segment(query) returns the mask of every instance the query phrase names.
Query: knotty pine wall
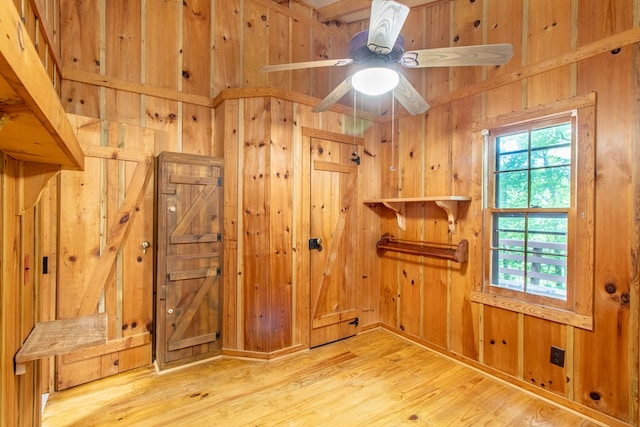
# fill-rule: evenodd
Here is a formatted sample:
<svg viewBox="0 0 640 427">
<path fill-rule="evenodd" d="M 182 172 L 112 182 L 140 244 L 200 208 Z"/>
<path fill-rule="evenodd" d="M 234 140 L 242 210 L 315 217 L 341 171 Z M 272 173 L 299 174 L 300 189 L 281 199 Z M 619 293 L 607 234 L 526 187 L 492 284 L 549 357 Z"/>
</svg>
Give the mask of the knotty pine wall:
<svg viewBox="0 0 640 427">
<path fill-rule="evenodd" d="M 407 231 L 397 230 L 394 216 L 377 208 L 365 208 L 368 222 L 361 224 L 363 238 L 371 243 L 385 230 L 402 237 L 438 241 L 469 239 L 472 248 L 480 245 L 482 236 L 480 188 L 473 174 L 482 158 L 468 136 L 474 121 L 550 101 L 597 91 L 597 120 L 596 252 L 593 333 L 469 302 L 469 291 L 480 277 L 477 261 L 458 268 L 438 261 L 400 256 L 377 257 L 372 246 L 361 261 L 380 281 L 379 294 L 361 296 L 379 310 L 367 312 L 367 324 L 381 324 L 417 341 L 558 402 L 611 422 L 615 419 L 637 426 L 638 297 L 638 147 L 638 48 L 634 44 L 615 54 L 606 53 L 547 73 L 454 101 L 435 104 L 425 117 L 382 120 L 366 134 L 366 143 L 377 156 L 379 180 L 363 190 L 364 197 L 460 194 L 474 197 L 461 214 L 456 235 L 449 235 L 443 212 L 434 206 L 412 206 L 407 213 Z M 346 55 L 349 36 L 367 25 L 361 22 L 338 28 L 313 22 L 311 10 L 291 1 L 288 9 L 266 0 L 146 1 L 139 2 L 115 1 L 82 2 L 61 0 L 61 98 L 68 112 L 114 124 L 148 128 L 164 135 L 155 153 L 165 149 L 199 154 L 222 155 L 224 142 L 216 137 L 217 118 L 211 98 L 225 88 L 274 86 L 322 98 L 343 77 L 342 70 L 317 70 L 265 75 L 255 72 L 261 64 L 340 57 Z M 510 42 L 517 53 L 507 65 L 498 69 L 470 68 L 411 70 L 404 72 L 427 100 L 444 99 L 449 94 L 490 77 L 520 69 L 638 25 L 638 0 L 522 0 L 455 0 L 413 9 L 403 30 L 408 49 L 489 42 Z M 560 373 L 550 370 L 548 346 L 556 343 L 567 350 L 566 368 Z M 328 127 L 339 130 L 347 117 L 336 117 Z M 237 329 L 230 334 L 231 345 L 241 349 Z M 614 283 L 616 291 L 612 296 L 603 289 L 605 284 Z"/>
<path fill-rule="evenodd" d="M 379 207 L 383 223 L 380 232 L 388 232 L 404 239 L 452 242 L 467 239 L 470 243 L 470 254 L 479 254 L 482 243 L 482 146 L 471 138 L 472 124 L 487 118 L 593 92 L 597 94 L 595 247 L 594 330 L 589 331 L 469 301 L 469 291 L 482 282 L 481 261 L 473 255 L 465 265 L 401 255 L 381 257 L 381 323 L 400 333 L 532 391 L 581 410 L 588 408 L 615 419 L 637 424 L 638 398 L 638 195 L 639 52 L 637 44 L 580 61 L 461 100 L 434 106 L 425 117 L 404 118 L 396 122 L 396 171 L 384 164 L 380 172 L 383 197 L 437 196 L 450 194 L 472 196 L 472 201 L 461 211 L 456 234 L 449 234 L 444 213 L 432 205 L 407 205 L 407 231 L 398 230 L 394 217 Z M 551 58 L 638 26 L 639 1 L 622 0 L 590 1 L 570 0 L 542 0 L 515 2 L 510 0 L 466 0 L 440 4 L 412 10 L 412 18 L 403 29 L 406 39 L 423 46 L 439 46 L 507 42 L 514 46 L 515 56 L 502 68 L 461 67 L 450 70 L 430 70 L 411 78 L 428 100 Z M 567 349 L 564 369 L 549 363 L 550 345 Z M 614 293 L 605 292 L 606 285 L 613 285 Z M 391 132 L 390 125 L 385 123 L 383 134 Z M 387 147 L 387 161 L 392 157 L 389 143 Z"/>
</svg>

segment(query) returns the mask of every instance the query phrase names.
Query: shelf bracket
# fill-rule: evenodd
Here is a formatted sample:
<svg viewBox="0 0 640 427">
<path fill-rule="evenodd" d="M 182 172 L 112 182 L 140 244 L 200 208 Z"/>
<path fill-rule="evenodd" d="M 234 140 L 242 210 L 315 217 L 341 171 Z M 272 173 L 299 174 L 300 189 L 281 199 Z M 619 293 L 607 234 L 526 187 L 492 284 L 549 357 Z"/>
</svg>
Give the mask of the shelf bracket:
<svg viewBox="0 0 640 427">
<path fill-rule="evenodd" d="M 456 231 L 456 221 L 458 210 L 458 202 L 449 200 L 436 200 L 435 202 L 437 206 L 444 210 L 447 216 L 449 229 L 453 235 Z"/>
<path fill-rule="evenodd" d="M 397 207 L 392 206 L 390 202 L 385 201 L 382 202 L 384 206 L 393 211 L 396 215 L 398 226 L 401 230 L 406 231 L 406 218 L 404 213 L 405 209 L 405 203 L 396 203 Z"/>
</svg>

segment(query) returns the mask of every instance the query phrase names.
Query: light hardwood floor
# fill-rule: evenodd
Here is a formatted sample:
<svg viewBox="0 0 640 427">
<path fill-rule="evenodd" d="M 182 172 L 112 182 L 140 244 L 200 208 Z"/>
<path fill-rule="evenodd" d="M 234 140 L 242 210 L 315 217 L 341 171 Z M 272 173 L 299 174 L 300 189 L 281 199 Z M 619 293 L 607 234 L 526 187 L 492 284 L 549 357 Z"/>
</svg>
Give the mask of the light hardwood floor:
<svg viewBox="0 0 640 427">
<path fill-rule="evenodd" d="M 593 426 L 597 424 L 496 380 L 401 338 L 385 330 L 376 329 L 351 338 L 298 354 L 267 362 L 222 358 L 159 374 L 151 367 L 139 369 L 56 393 L 50 396 L 43 415 L 43 426 L 200 426 L 386 426 L 409 425 L 444 426 Z"/>
</svg>

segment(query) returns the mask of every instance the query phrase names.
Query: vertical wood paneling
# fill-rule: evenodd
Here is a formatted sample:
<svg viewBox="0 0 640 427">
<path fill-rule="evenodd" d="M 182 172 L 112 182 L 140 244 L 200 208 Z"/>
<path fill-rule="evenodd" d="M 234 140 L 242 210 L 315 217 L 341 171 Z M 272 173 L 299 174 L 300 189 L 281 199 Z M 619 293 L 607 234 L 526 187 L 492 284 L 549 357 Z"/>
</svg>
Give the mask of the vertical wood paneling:
<svg viewBox="0 0 640 427">
<path fill-rule="evenodd" d="M 210 60 L 206 60 L 210 56 L 203 56 L 204 51 L 211 55 L 212 36 L 211 31 L 211 0 L 194 0 L 183 3 L 183 31 L 182 36 L 183 44 L 181 48 L 183 60 L 181 74 L 183 92 L 191 93 L 204 96 L 212 96 L 210 82 L 212 73 Z M 211 155 L 211 141 L 212 137 L 211 122 L 212 109 L 187 103 L 182 103 L 182 138 L 183 152 L 194 154 Z"/>
<path fill-rule="evenodd" d="M 633 93 L 632 48 L 623 49 L 617 54 L 607 53 L 578 63 L 578 94 L 594 90 L 598 93 L 597 106 L 596 191 L 595 228 L 596 242 L 595 247 L 594 332 L 575 330 L 575 400 L 600 411 L 624 420 L 629 419 L 629 377 L 637 377 L 637 373 L 629 371 L 630 339 L 634 342 L 638 332 L 629 330 L 630 308 L 638 305 L 628 301 L 631 265 L 629 241 L 621 236 L 631 236 L 633 196 L 631 185 L 632 168 L 631 155 L 632 128 L 626 125 L 634 121 L 628 106 L 638 102 Z M 626 30 L 632 26 L 632 3 L 627 1 L 608 0 L 600 2 L 581 2 L 578 14 L 578 28 L 589 28 L 589 31 L 579 31 L 577 44 L 581 46 L 607 35 Z M 613 285 L 613 294 L 605 291 L 606 285 Z M 634 360 L 634 371 L 638 368 Z"/>
<path fill-rule="evenodd" d="M 332 58 L 331 53 L 331 36 L 328 34 L 321 31 L 316 28 L 311 28 L 311 56 L 310 60 L 323 60 Z M 314 83 L 311 87 L 311 95 L 320 98 L 324 98 L 334 87 L 329 84 L 331 72 L 327 67 L 323 67 L 319 68 L 314 68 L 310 70 L 311 74 L 311 78 Z"/>
<path fill-rule="evenodd" d="M 36 301 L 37 292 L 36 285 L 38 281 L 36 251 L 35 220 L 35 208 L 29 208 L 18 219 L 20 230 L 19 238 L 21 243 L 19 261 L 21 267 L 19 276 L 20 308 L 20 316 L 18 320 L 19 330 L 20 346 L 26 340 L 35 324 L 37 319 L 36 306 L 31 302 Z M 39 365 L 32 363 L 32 367 L 24 374 L 24 378 L 18 378 L 20 395 L 19 401 L 22 408 L 32 408 L 32 410 L 22 410 L 20 422 L 26 425 L 35 425 L 39 416 L 36 409 L 35 401 L 39 396 L 33 392 L 38 390 L 37 381 L 39 374 Z M 20 162 L 22 168 L 24 163 Z"/>
<path fill-rule="evenodd" d="M 365 145 L 375 165 L 366 171 L 381 178 L 364 187 L 368 197 L 395 196 L 416 189 L 415 178 L 423 181 L 426 194 L 460 194 L 474 197 L 461 211 L 456 234 L 449 236 L 441 210 L 430 206 L 409 208 L 407 236 L 438 240 L 467 238 L 475 255 L 482 235 L 481 150 L 470 137 L 470 125 L 476 120 L 566 97 L 594 91 L 598 92 L 595 322 L 593 333 L 468 302 L 468 290 L 476 287 L 480 262 L 477 256 L 463 266 L 426 262 L 417 270 L 406 257 L 390 254 L 378 259 L 372 246 L 381 231 L 398 232 L 395 216 L 384 208 L 361 207 L 369 243 L 361 243 L 363 284 L 372 279 L 368 274 L 379 269 L 374 295 L 360 294 L 368 310 L 365 318 L 394 326 L 411 325 L 406 332 L 422 334 L 424 340 L 475 360 L 483 360 L 490 367 L 544 389 L 623 420 L 637 421 L 637 309 L 630 286 L 635 265 L 627 236 L 633 236 L 633 130 L 634 115 L 628 106 L 638 104 L 632 90 L 637 69 L 631 53 L 635 47 L 599 56 L 427 112 L 425 125 L 416 126 L 411 117 L 396 124 L 394 161 L 407 167 L 391 172 L 391 122 L 385 121 L 367 133 Z M 291 320 L 299 330 L 285 333 L 286 314 L 273 304 L 304 295 L 303 283 L 293 290 L 259 282 L 266 276 L 288 284 L 286 274 L 298 274 L 299 258 L 276 257 L 273 252 L 286 245 L 282 225 L 303 228 L 303 219 L 277 216 L 277 207 L 302 212 L 299 196 L 273 193 L 289 188 L 276 174 L 308 154 L 278 149 L 299 142 L 299 136 L 286 134 L 286 124 L 266 131 L 283 117 L 291 117 L 290 125 L 344 131 L 349 121 L 337 113 L 313 114 L 307 106 L 281 106 L 269 111 L 263 100 L 225 101 L 225 113 L 212 119 L 207 108 L 65 81 L 62 98 L 68 112 L 157 130 L 155 152 L 165 149 L 207 153 L 214 133 L 214 147 L 223 148 L 239 186 L 230 188 L 236 213 L 224 223 L 229 253 L 241 248 L 240 258 L 226 258 L 226 313 L 223 333 L 225 347 L 269 352 L 293 339 L 304 343 L 305 327 L 297 317 L 305 310 L 299 298 L 292 305 Z M 325 31 L 258 1 L 132 2 L 106 1 L 106 16 L 100 17 L 98 4 L 63 0 L 61 33 L 63 66 L 127 80 L 207 96 L 232 87 L 278 85 L 322 97 L 332 89 L 341 70 L 306 70 L 267 76 L 256 71 L 264 63 L 321 59 L 345 56 L 348 40 L 332 36 L 334 31 L 351 32 L 362 23 Z M 456 0 L 413 9 L 404 35 L 432 47 L 507 42 L 514 44 L 515 55 L 505 67 L 459 67 L 406 74 L 428 99 L 502 73 L 569 51 L 575 41 L 581 46 L 632 27 L 634 0 L 576 1 Z M 62 279 L 72 284 L 87 270 L 78 266 L 100 253 L 92 233 L 70 236 L 71 230 L 82 229 L 76 224 L 61 224 L 62 241 L 58 243 Z M 84 216 L 96 208 L 89 192 L 112 192 L 119 187 L 108 178 L 105 187 L 97 187 L 99 164 L 90 161 L 82 179 L 61 178 L 60 211 L 76 205 Z M 128 289 L 121 273 L 142 274 L 147 260 L 137 262 L 135 236 L 114 273 L 107 304 L 117 304 L 117 292 L 145 293 L 141 288 Z M 132 334 L 132 323 L 143 317 L 144 309 L 123 305 L 120 335 Z M 410 277 L 426 277 L 419 301 L 397 305 L 398 285 L 404 297 L 411 292 Z M 548 363 L 549 345 L 567 345 L 567 372 Z M 105 357 L 97 375 L 112 371 L 116 356 Z M 3 316 L 17 315 L 12 306 L 5 309 L 7 288 L 3 287 Z M 16 386 L 2 371 L 2 393 Z M 437 283 L 439 296 L 431 298 L 428 282 Z M 296 249 L 304 250 L 304 236 L 296 236 Z M 116 142 L 130 143 L 129 129 Z M 291 7 L 301 14 L 308 8 L 297 3 Z M 100 33 L 105 35 L 104 52 L 99 51 Z M 424 145 L 412 134 L 425 132 Z M 74 297 L 73 290 L 62 299 L 65 305 Z M 604 291 L 607 283 L 616 286 L 613 294 Z M 572 371 L 576 373 L 567 384 L 561 380 Z M 388 102 L 379 102 L 383 111 L 390 111 Z M 422 157 L 425 169 L 409 153 Z M 446 160 L 446 167 L 429 168 Z M 107 176 L 120 176 L 118 167 Z M 227 148 L 228 143 L 235 144 L 239 152 Z M 214 12 L 207 22 L 207 7 Z M 425 323 L 415 324 L 422 315 Z"/>
<path fill-rule="evenodd" d="M 409 14 L 402 28 L 402 34 L 405 39 L 405 51 L 421 49 L 426 48 L 426 33 L 433 30 L 426 26 L 424 20 L 425 11 L 424 8 L 413 8 Z M 402 73 L 416 89 L 419 93 L 424 94 L 425 90 L 423 78 L 424 74 L 420 69 L 401 69 Z"/>
<path fill-rule="evenodd" d="M 179 23 L 181 1 L 177 0 L 162 1 L 147 1 L 143 16 L 145 35 L 143 57 L 144 65 L 144 83 L 149 85 L 176 90 L 178 89 L 178 78 L 182 78 L 177 62 L 181 59 Z M 178 121 L 183 118 L 178 114 L 178 102 L 147 96 L 143 102 L 144 126 L 154 129 L 166 131 L 171 139 L 170 151 L 180 151 L 179 141 L 181 138 L 178 132 Z"/>
<path fill-rule="evenodd" d="M 241 39 L 242 35 L 241 31 L 240 0 L 215 0 L 213 15 L 215 30 L 214 35 L 213 66 L 213 91 L 212 95 L 216 95 L 222 90 L 241 86 L 241 58 L 242 54 L 241 49 Z"/>
<path fill-rule="evenodd" d="M 291 102 L 271 97 L 271 111 L 272 117 L 269 150 L 269 192 L 270 224 L 268 229 L 270 244 L 270 274 L 269 285 L 270 293 L 269 297 L 270 305 L 270 339 L 271 351 L 283 349 L 292 345 L 292 312 L 293 308 L 292 269 L 292 230 L 293 226 L 292 205 L 292 189 L 293 173 L 292 154 L 293 132 L 291 126 L 293 122 L 293 106 Z"/>
<path fill-rule="evenodd" d="M 22 344 L 20 327 L 14 326 L 21 326 L 20 311 L 21 265 L 20 254 L 20 218 L 16 216 L 18 197 L 16 193 L 16 183 L 18 176 L 18 162 L 3 154 L 0 154 L 0 170 L 3 174 L 0 178 L 0 205 L 2 209 L 0 216 L 1 223 L 0 232 L 1 242 L 0 259 L 2 266 L 0 281 L 0 337 L 2 341 L 0 358 L 2 373 L 0 377 L 0 390 L 3 397 L 0 401 L 0 406 L 3 416 L 2 426 L 18 426 L 21 412 L 19 405 L 22 401 L 19 397 L 20 381 L 14 374 L 14 356 Z M 3 396 L 12 396 L 11 400 Z"/>
<path fill-rule="evenodd" d="M 269 128 L 270 120 L 269 101 L 265 98 L 250 98 L 245 101 L 245 110 L 241 113 L 244 136 L 241 147 L 243 160 L 241 173 L 243 186 L 238 190 L 242 193 L 243 253 L 243 299 L 245 315 L 244 331 L 244 349 L 250 351 L 269 352 L 270 307 L 269 289 L 270 271 L 270 251 L 269 238 L 266 234 L 270 224 L 269 163 L 270 141 Z"/>
<path fill-rule="evenodd" d="M 448 3 L 442 2 L 425 8 L 425 18 L 424 27 L 426 27 L 425 44 L 416 48 L 435 48 L 448 47 L 450 44 L 450 30 L 449 26 L 450 18 L 450 7 Z M 449 69 L 445 67 L 434 67 L 424 69 L 425 90 L 421 93 L 427 96 L 426 100 L 445 94 L 449 91 Z"/>
<path fill-rule="evenodd" d="M 411 255 L 398 254 L 398 276 L 400 309 L 399 328 L 408 333 L 415 336 L 422 336 L 423 309 L 422 305 L 425 282 L 423 271 L 423 261 L 422 257 Z M 420 116 L 400 120 L 399 127 L 399 138 L 402 142 L 400 149 L 399 166 L 401 181 L 399 192 L 399 197 L 415 197 L 421 195 L 424 191 L 424 182 L 420 178 L 423 174 L 425 158 L 425 146 L 423 136 L 424 119 Z M 425 208 L 423 204 L 413 203 L 404 207 L 408 219 L 406 230 L 398 230 L 392 234 L 401 239 L 419 241 L 424 239 L 424 217 Z"/>
<path fill-rule="evenodd" d="M 238 332 L 243 329 L 238 323 L 238 317 L 241 313 L 242 306 L 238 304 L 238 294 L 241 290 L 239 284 L 242 279 L 238 258 L 238 245 L 239 211 L 240 207 L 237 202 L 239 198 L 238 179 L 242 168 L 239 162 L 239 151 L 242 147 L 239 131 L 239 100 L 230 100 L 216 110 L 216 135 L 215 146 L 221 145 L 224 149 L 224 200 L 226 200 L 223 217 L 224 225 L 223 241 L 224 245 L 224 272 L 223 277 L 224 283 L 223 306 L 223 331 L 222 335 L 223 343 L 223 348 L 242 348 L 238 338 Z"/>
<path fill-rule="evenodd" d="M 630 301 L 637 301 L 640 297 L 640 253 L 640 103 L 636 102 L 630 113 L 632 122 L 631 138 L 630 142 L 632 147 L 631 158 L 632 163 L 633 207 L 633 224 L 631 242 L 631 262 L 632 267 L 630 289 Z M 630 314 L 630 344 L 629 363 L 631 367 L 629 375 L 631 391 L 630 396 L 630 422 L 638 424 L 640 417 L 640 403 L 638 399 L 639 391 L 636 387 L 640 379 L 637 362 L 640 358 L 640 309 L 636 310 L 631 309 Z M 632 49 L 632 66 L 634 70 L 640 70 L 640 46 L 636 44 Z M 640 1 L 635 0 L 633 7 L 635 19 L 633 23 L 634 27 L 640 26 Z M 636 78 L 633 81 L 633 95 L 636 99 L 640 99 L 640 79 Z"/>
<path fill-rule="evenodd" d="M 445 106 L 436 108 L 428 113 L 425 129 L 424 143 L 426 147 L 423 177 L 424 196 L 439 196 L 451 193 L 450 181 L 452 162 L 450 140 L 447 129 L 450 125 L 449 108 Z M 424 318 L 424 338 L 440 347 L 448 347 L 449 301 L 450 295 L 449 262 L 442 260 L 424 258 L 425 278 L 423 302 Z M 459 236 L 449 237 L 448 221 L 442 210 L 433 203 L 426 203 L 424 210 L 424 235 L 423 239 L 429 242 L 446 243 Z"/>
<path fill-rule="evenodd" d="M 65 47 L 61 54 L 61 60 L 65 67 L 100 74 L 100 26 L 96 24 L 100 22 L 98 2 L 77 2 L 70 0 L 61 0 L 61 40 Z M 61 91 L 61 99 L 67 112 L 92 117 L 99 117 L 99 89 L 95 86 L 91 86 L 63 80 Z"/>
<path fill-rule="evenodd" d="M 484 343 L 483 342 L 484 362 L 486 365 L 513 376 L 516 376 L 518 372 L 518 341 L 520 332 L 518 326 L 518 314 L 516 313 L 493 307 L 485 306 L 484 309 Z"/>
<path fill-rule="evenodd" d="M 529 2 L 528 16 L 527 53 L 526 60 L 528 64 L 536 63 L 548 57 L 570 51 L 571 47 L 572 22 L 571 17 L 571 0 L 537 0 Z M 527 106 L 534 106 L 571 96 L 571 86 L 570 81 L 571 66 L 565 66 L 543 74 L 527 79 Z"/>
<path fill-rule="evenodd" d="M 263 73 L 258 71 L 260 67 L 268 63 L 269 55 L 269 9 L 260 3 L 250 0 L 243 2 L 242 44 L 241 44 L 243 64 L 242 65 L 242 87 L 255 87 L 266 86 L 269 78 L 267 73 Z"/>
<path fill-rule="evenodd" d="M 270 64 L 279 64 L 291 62 L 291 48 L 290 44 L 292 43 L 290 31 L 289 18 L 281 13 L 273 10 L 269 12 L 269 31 L 268 42 L 265 47 L 268 52 L 268 62 L 259 66 Z M 273 73 L 267 73 L 267 85 L 271 87 L 291 87 L 291 72 L 277 72 Z"/>
<path fill-rule="evenodd" d="M 37 207 L 38 211 L 38 224 L 37 233 L 39 237 L 38 249 L 39 253 L 37 270 L 41 276 L 37 301 L 38 309 L 38 321 L 44 322 L 54 320 L 56 315 L 56 282 L 57 270 L 56 266 L 57 254 L 56 248 L 58 216 L 57 210 L 57 179 L 52 178 L 42 195 L 41 200 Z M 40 393 L 47 393 L 55 388 L 55 357 L 41 359 L 40 366 Z M 45 256 L 47 260 L 47 272 L 43 266 Z"/>
<path fill-rule="evenodd" d="M 361 160 L 361 164 L 359 168 L 360 178 L 358 207 L 360 211 L 358 216 L 361 218 L 357 251 L 360 259 L 359 265 L 361 270 L 356 273 L 358 282 L 356 299 L 361 310 L 360 319 L 362 327 L 380 322 L 380 279 L 381 275 L 375 245 L 380 236 L 380 216 L 377 209 L 370 209 L 362 204 L 363 200 L 374 198 L 381 194 L 380 181 L 372 178 L 378 176 L 381 169 L 382 155 L 380 148 L 380 127 L 361 122 L 366 129 L 362 135 L 366 145 L 358 150 Z"/>
<path fill-rule="evenodd" d="M 331 37 L 331 48 L 329 52 L 329 58 L 349 58 L 349 44 L 347 39 L 340 37 L 336 31 L 333 31 Z M 327 70 L 330 73 L 329 86 L 327 94 L 354 72 L 353 68 L 347 67 L 328 67 Z M 354 104 L 348 100 L 352 99 L 353 90 L 343 98 L 342 103 L 351 106 Z M 336 28 L 330 25 L 327 27 L 333 30 Z"/>
<path fill-rule="evenodd" d="M 526 316 L 524 322 L 524 362 L 523 379 L 546 390 L 550 390 L 561 395 L 565 395 L 565 388 L 572 385 L 572 379 L 567 374 L 566 369 L 549 363 L 551 346 L 565 350 L 565 358 L 572 357 L 571 350 L 567 346 L 566 333 L 567 327 L 533 317 Z M 527 337 L 535 337 L 535 339 L 527 339 Z"/>
<path fill-rule="evenodd" d="M 398 166 L 398 139 L 396 135 L 397 129 L 397 121 L 390 121 L 382 123 L 380 133 L 376 155 L 381 157 L 380 190 L 380 197 L 397 197 L 399 181 Z M 398 297 L 399 293 L 398 284 L 398 267 L 397 263 L 398 253 L 388 253 L 380 259 L 380 322 L 399 328 L 398 311 Z M 377 206 L 368 208 L 374 210 L 380 216 L 381 226 L 380 233 L 397 233 L 397 227 L 396 216 L 388 209 Z"/>
<path fill-rule="evenodd" d="M 487 4 L 487 14 L 486 18 L 487 36 L 486 43 L 509 43 L 513 46 L 514 56 L 505 64 L 498 67 L 487 67 L 487 77 L 489 78 L 507 73 L 522 66 L 523 58 L 523 47 L 521 31 L 523 30 L 523 1 L 493 0 Z M 522 107 L 522 82 L 517 82 L 489 91 L 486 95 L 486 104 L 485 109 L 487 117 L 494 117 L 500 114 L 518 110 Z"/>
<path fill-rule="evenodd" d="M 125 0 L 115 0 L 106 3 L 105 14 L 105 75 L 133 82 L 141 82 L 141 6 L 139 2 L 132 2 Z M 140 110 L 141 96 L 130 92 L 107 89 L 106 94 L 106 120 L 140 126 Z"/>
<path fill-rule="evenodd" d="M 481 100 L 478 96 L 451 103 L 450 112 L 451 175 L 448 187 L 452 194 L 474 196 L 472 183 L 477 183 L 476 177 L 481 157 L 478 145 L 470 146 L 470 124 L 481 116 Z M 453 350 L 473 359 L 478 359 L 481 351 L 480 347 L 487 349 L 487 335 L 493 335 L 492 328 L 496 322 L 485 323 L 484 330 L 480 331 L 477 307 L 469 302 L 469 292 L 473 278 L 452 269 L 450 304 L 450 337 L 449 344 Z M 451 46 L 483 44 L 483 29 L 488 25 L 485 21 L 483 1 L 476 1 L 472 4 L 456 0 L 452 5 L 451 14 Z M 463 207 L 456 234 L 450 237 L 456 241 L 465 238 L 471 243 L 470 250 L 480 242 L 476 233 L 480 228 L 480 215 L 471 215 L 480 210 L 481 200 L 476 198 L 469 204 L 465 216 Z M 483 67 L 454 67 L 451 71 L 451 90 L 481 81 L 483 74 Z M 484 334 L 485 342 L 479 342 L 480 333 Z M 486 318 L 491 319 L 491 314 L 485 311 Z"/>
<path fill-rule="evenodd" d="M 291 62 L 300 62 L 308 60 L 311 54 L 311 36 L 312 30 L 306 23 L 299 20 L 293 19 L 291 23 Z M 296 70 L 291 72 L 291 90 L 308 95 L 312 93 L 312 79 L 310 78 L 312 71 L 308 69 Z M 300 7 L 297 3 L 293 3 L 295 7 Z"/>
</svg>

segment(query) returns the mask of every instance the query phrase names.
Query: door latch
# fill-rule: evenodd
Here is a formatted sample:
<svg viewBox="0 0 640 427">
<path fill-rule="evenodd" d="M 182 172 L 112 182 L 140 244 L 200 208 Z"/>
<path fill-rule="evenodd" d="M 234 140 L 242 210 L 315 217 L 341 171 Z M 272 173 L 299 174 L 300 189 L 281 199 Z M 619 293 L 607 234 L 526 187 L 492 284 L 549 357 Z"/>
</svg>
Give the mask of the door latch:
<svg viewBox="0 0 640 427">
<path fill-rule="evenodd" d="M 322 244 L 321 246 L 322 240 L 319 238 L 310 238 L 308 242 L 309 250 L 312 250 L 317 249 L 318 251 L 322 251 Z"/>
</svg>

